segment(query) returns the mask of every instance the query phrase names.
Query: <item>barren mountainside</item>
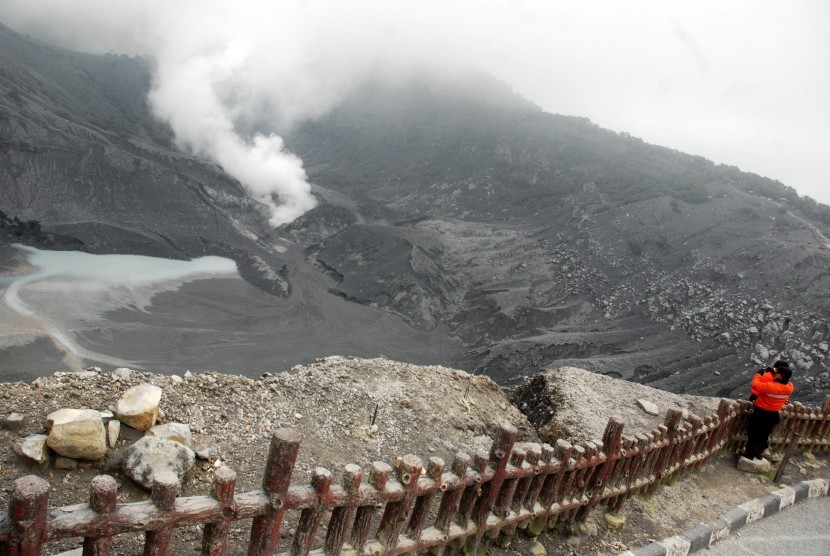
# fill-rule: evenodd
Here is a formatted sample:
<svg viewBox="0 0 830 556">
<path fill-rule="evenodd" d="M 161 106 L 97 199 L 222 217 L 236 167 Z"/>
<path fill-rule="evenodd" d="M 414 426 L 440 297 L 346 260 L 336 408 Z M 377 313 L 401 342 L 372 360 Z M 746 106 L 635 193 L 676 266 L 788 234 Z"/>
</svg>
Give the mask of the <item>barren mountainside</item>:
<svg viewBox="0 0 830 556">
<path fill-rule="evenodd" d="M 151 116 L 145 100 L 153 62 L 139 58 L 83 55 L 52 48 L 0 27 L 0 232 L 4 241 L 101 253 L 137 253 L 184 259 L 211 253 L 235 258 L 244 278 L 264 291 L 291 300 L 302 284 L 304 299 L 327 300 L 319 319 L 334 319 L 354 304 L 370 307 L 430 336 L 400 333 L 412 350 L 428 353 L 439 336 L 459 347 L 441 363 L 488 375 L 508 387 L 538 369 L 571 365 L 677 392 L 740 397 L 754 367 L 780 356 L 796 363 L 797 400 L 818 401 L 830 383 L 828 368 L 830 264 L 830 209 L 775 181 L 600 128 L 583 118 L 544 113 L 490 76 L 472 70 L 450 78 L 414 70 L 410 81 L 365 83 L 323 117 L 281 130 L 288 148 L 302 158 L 320 205 L 289 224 L 271 231 L 264 212 L 220 167 L 177 150 L 170 130 Z M 348 349 L 360 355 L 368 344 L 358 338 Z M 322 339 L 319 356 L 332 348 Z"/>
</svg>

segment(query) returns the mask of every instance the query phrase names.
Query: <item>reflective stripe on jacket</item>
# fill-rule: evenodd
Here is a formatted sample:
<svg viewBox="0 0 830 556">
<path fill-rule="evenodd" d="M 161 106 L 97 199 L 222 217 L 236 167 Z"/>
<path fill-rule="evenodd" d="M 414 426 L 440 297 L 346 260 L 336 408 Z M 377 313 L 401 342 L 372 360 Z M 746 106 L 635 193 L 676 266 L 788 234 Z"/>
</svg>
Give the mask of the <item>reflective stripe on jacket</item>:
<svg viewBox="0 0 830 556">
<path fill-rule="evenodd" d="M 794 389 L 792 382 L 785 384 L 774 381 L 772 373 L 768 373 L 762 374 L 756 374 L 752 382 L 752 392 L 758 394 L 758 398 L 755 400 L 754 405 L 762 409 L 770 411 L 779 411 L 787 402 Z"/>
</svg>

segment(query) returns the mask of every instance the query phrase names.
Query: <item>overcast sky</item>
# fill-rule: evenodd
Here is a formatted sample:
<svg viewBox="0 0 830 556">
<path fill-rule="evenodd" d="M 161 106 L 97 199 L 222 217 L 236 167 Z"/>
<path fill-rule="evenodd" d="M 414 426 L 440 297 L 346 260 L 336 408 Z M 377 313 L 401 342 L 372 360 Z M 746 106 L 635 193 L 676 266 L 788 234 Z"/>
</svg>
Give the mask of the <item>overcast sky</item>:
<svg viewBox="0 0 830 556">
<path fill-rule="evenodd" d="M 825 175 L 830 157 L 830 2 L 822 0 L 755 1 L 543 1 L 423 0 L 404 2 L 390 0 L 226 1 L 95 0 L 1 0 L 0 21 L 38 37 L 86 51 L 147 53 L 167 59 L 168 75 L 177 75 L 181 66 L 193 70 L 196 57 L 206 79 L 241 79 L 252 92 L 266 87 L 282 106 L 292 108 L 298 117 L 311 116 L 330 106 L 377 57 L 413 57 L 437 62 L 454 57 L 476 63 L 549 112 L 588 117 L 601 126 L 779 180 L 803 193 L 830 205 L 830 182 Z M 156 110 L 163 117 L 172 117 L 178 83 L 161 89 L 168 104 Z M 267 153 L 280 152 L 281 142 L 268 136 Z M 303 180 L 301 170 L 290 170 L 290 180 Z M 190 129 L 195 138 L 204 137 L 204 130 Z M 227 119 L 243 107 L 229 107 Z M 215 157 L 207 145 L 203 152 Z"/>
</svg>

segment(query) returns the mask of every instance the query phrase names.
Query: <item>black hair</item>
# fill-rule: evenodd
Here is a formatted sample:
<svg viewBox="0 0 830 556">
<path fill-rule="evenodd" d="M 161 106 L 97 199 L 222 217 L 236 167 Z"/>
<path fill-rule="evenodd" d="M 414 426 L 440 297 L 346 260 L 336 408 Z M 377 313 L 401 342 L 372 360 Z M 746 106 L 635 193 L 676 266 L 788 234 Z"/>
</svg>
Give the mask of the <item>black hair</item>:
<svg viewBox="0 0 830 556">
<path fill-rule="evenodd" d="M 785 360 L 777 360 L 773 365 L 774 370 L 775 369 L 784 368 L 789 368 L 789 363 Z"/>
<path fill-rule="evenodd" d="M 783 384 L 787 384 L 792 376 L 792 369 L 788 366 L 783 366 L 775 369 L 779 376 L 779 377 L 775 379 L 777 382 L 781 382 Z"/>
</svg>

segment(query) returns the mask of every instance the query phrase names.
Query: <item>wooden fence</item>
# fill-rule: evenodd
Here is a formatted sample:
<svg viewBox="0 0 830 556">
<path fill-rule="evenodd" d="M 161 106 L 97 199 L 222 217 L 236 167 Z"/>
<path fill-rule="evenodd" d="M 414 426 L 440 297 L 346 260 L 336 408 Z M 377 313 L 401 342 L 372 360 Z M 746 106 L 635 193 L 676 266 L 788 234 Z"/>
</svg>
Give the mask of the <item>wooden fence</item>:
<svg viewBox="0 0 830 556">
<path fill-rule="evenodd" d="M 282 429 L 274 433 L 260 491 L 235 494 L 236 473 L 224 466 L 216 470 L 209 496 L 178 497 L 179 483 L 174 475 L 163 474 L 154 478 L 150 501 L 118 505 L 115 479 L 102 474 L 92 481 L 89 503 L 50 509 L 48 503 L 49 483 L 32 475 L 16 480 L 7 516 L 0 517 L 0 555 L 38 555 L 45 542 L 82 536 L 84 555 L 109 555 L 112 536 L 132 532 L 144 532 L 144 555 L 167 555 L 175 528 L 204 524 L 201 554 L 222 555 L 228 548 L 228 538 L 233 521 L 252 519 L 248 555 L 293 554 L 447 554 L 483 552 L 489 542 L 508 542 L 520 529 L 535 537 L 558 522 L 584 519 L 599 504 L 617 512 L 631 494 L 651 491 L 685 471 L 702 466 L 719 450 L 741 445 L 750 403 L 722 400 L 716 414 L 702 418 L 670 409 L 663 424 L 646 434 L 623 435 L 624 423 L 611 418 L 601 440 L 577 445 L 558 439 L 554 445 L 516 444 L 517 429 L 503 423 L 491 449 L 471 456 L 459 452 L 448 469 L 440 458 L 433 457 L 425 464 L 413 454 L 401 458 L 394 467 L 382 462 L 372 463 L 365 481 L 362 467 L 346 465 L 336 485 L 330 471 L 317 467 L 308 486 L 290 485 L 301 439 L 294 430 Z M 814 451 L 830 451 L 830 395 L 821 408 L 808 408 L 798 404 L 786 406 L 771 442 L 781 446 L 797 432 L 801 447 Z M 293 518 L 293 534 L 281 539 L 283 519 Z"/>
</svg>

